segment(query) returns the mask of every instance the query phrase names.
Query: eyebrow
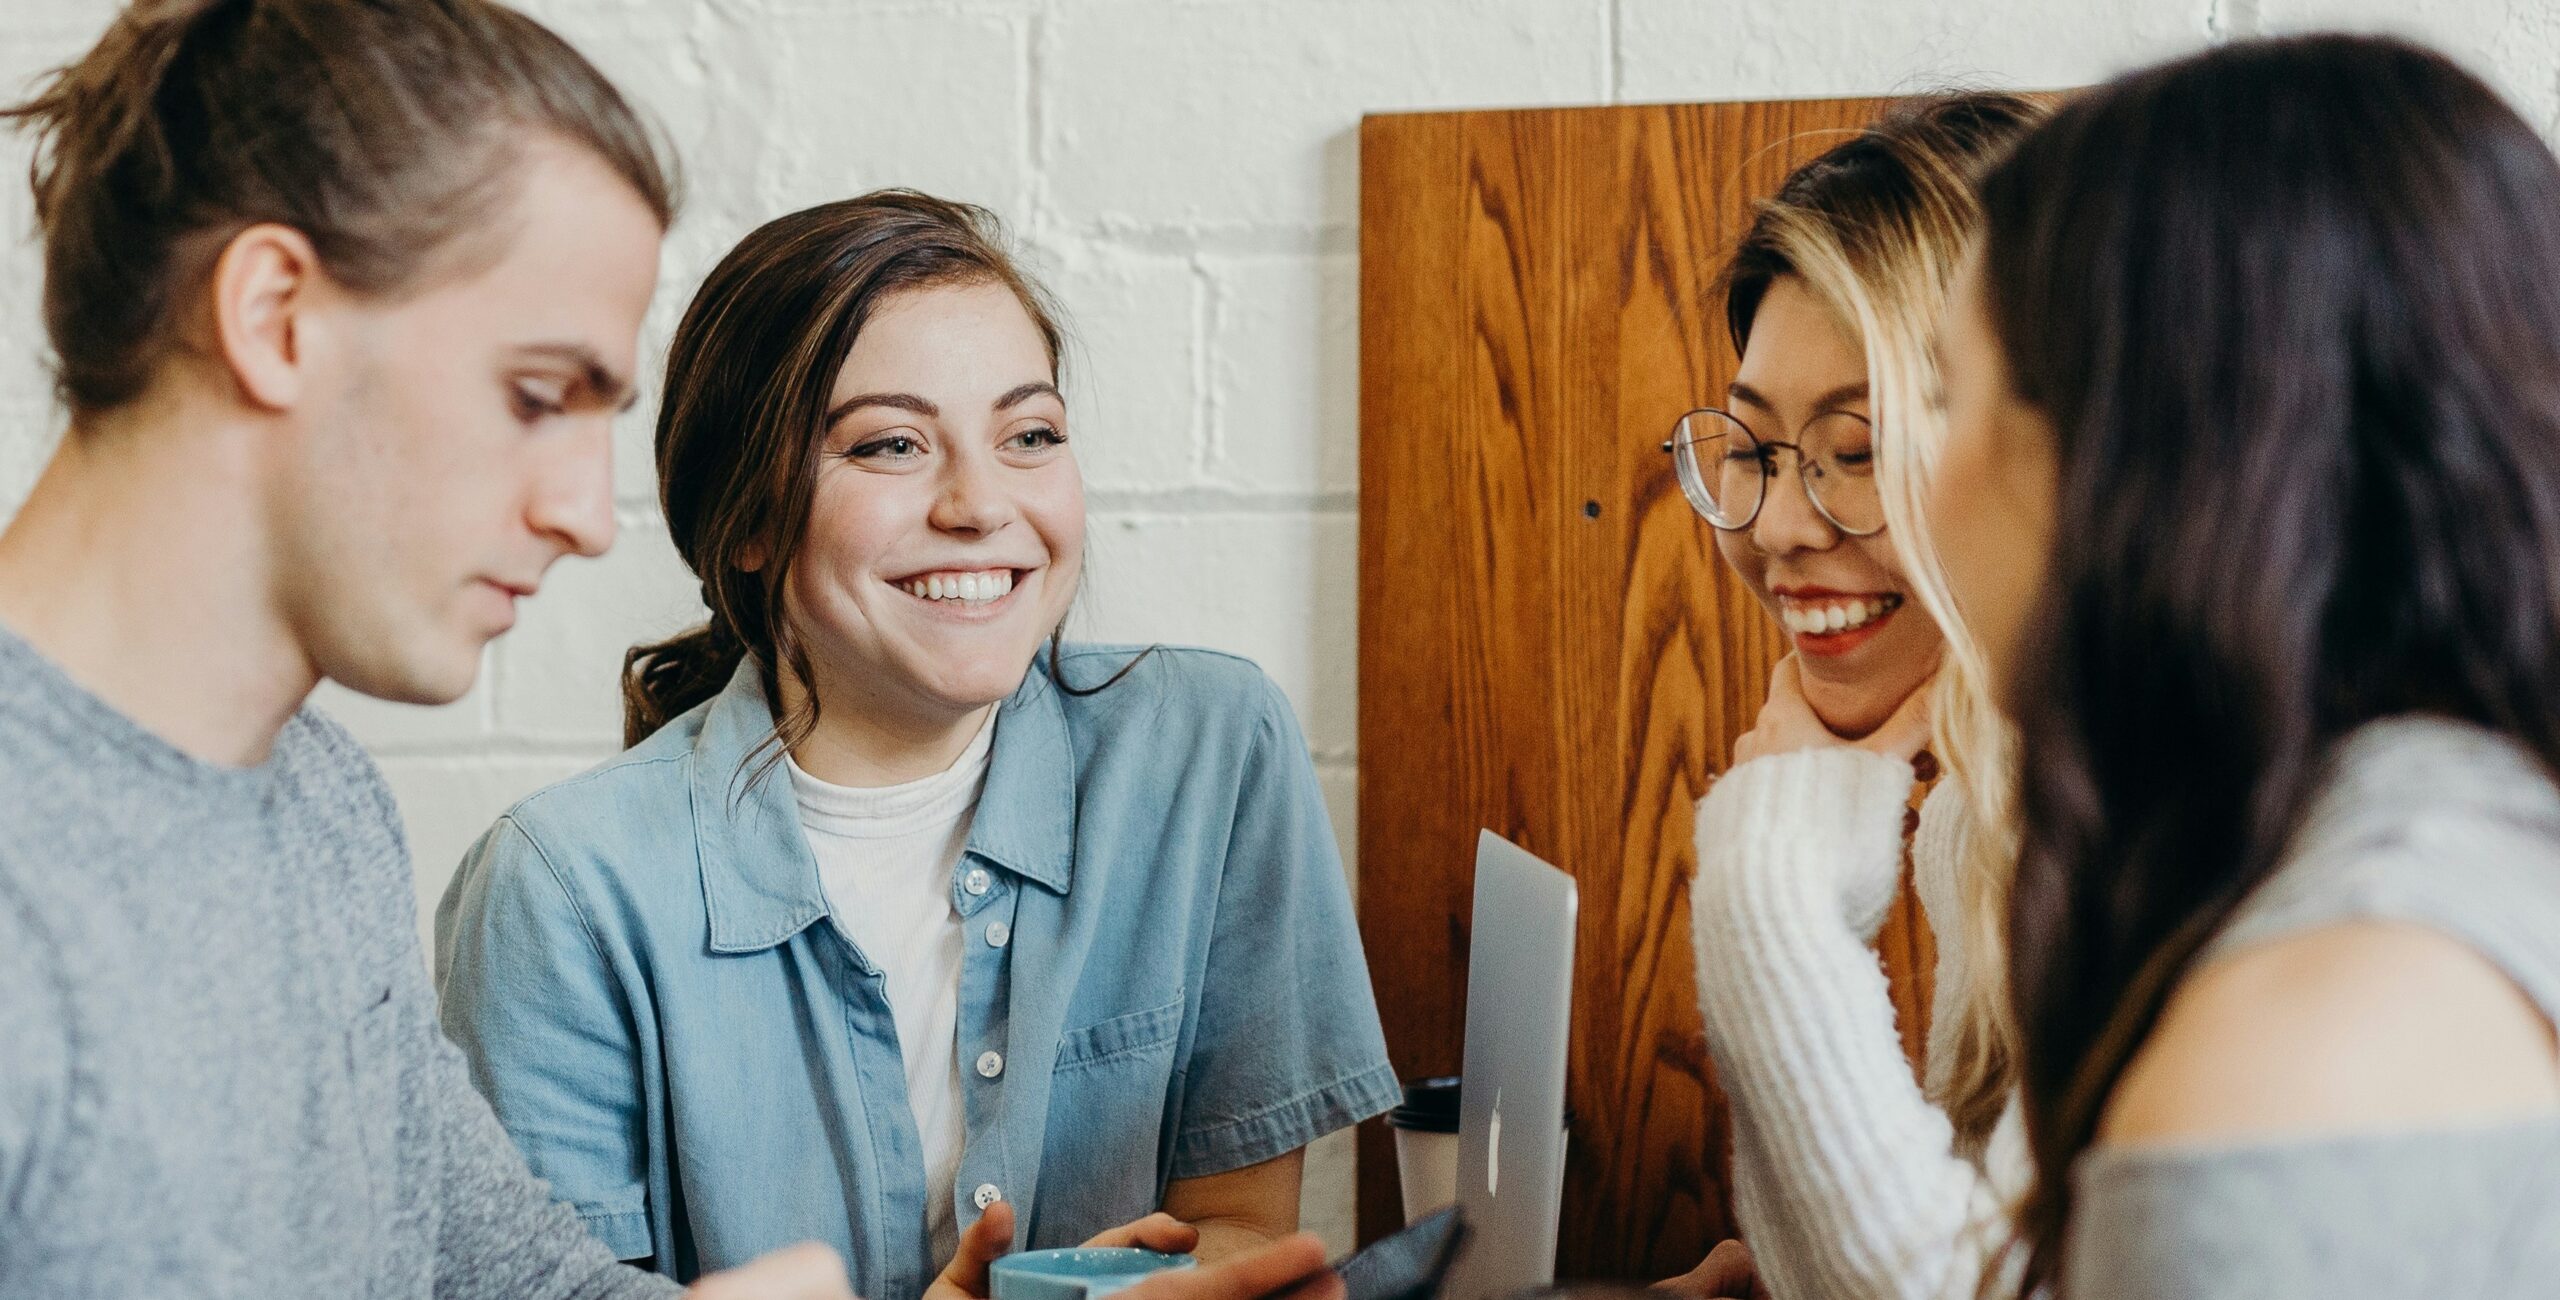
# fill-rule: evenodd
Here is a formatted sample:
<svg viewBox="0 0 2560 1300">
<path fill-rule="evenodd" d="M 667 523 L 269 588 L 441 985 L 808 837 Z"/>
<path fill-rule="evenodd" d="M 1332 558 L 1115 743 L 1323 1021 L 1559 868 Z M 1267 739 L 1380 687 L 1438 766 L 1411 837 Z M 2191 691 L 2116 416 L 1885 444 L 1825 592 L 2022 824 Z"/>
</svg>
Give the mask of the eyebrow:
<svg viewBox="0 0 2560 1300">
<path fill-rule="evenodd" d="M 854 411 L 867 407 L 878 406 L 907 411 L 928 418 L 938 418 L 941 413 L 938 404 L 915 394 L 884 392 L 858 395 L 832 406 L 825 417 L 825 423 L 830 426 Z M 1039 396 L 1061 397 L 1055 384 L 1044 381 L 1034 381 L 1019 385 L 1005 393 L 993 403 L 993 410 L 1002 411 Z"/>
<path fill-rule="evenodd" d="M 612 407 L 617 413 L 629 411 L 637 402 L 638 394 L 632 382 L 612 370 L 594 350 L 582 344 L 566 343 L 542 343 L 523 346 L 520 351 L 526 354 L 568 364 L 580 372 L 579 381 L 596 395 L 602 404 Z"/>
<path fill-rule="evenodd" d="M 855 396 L 832 406 L 825 416 L 825 424 L 831 426 L 848 414 L 865 407 L 879 406 L 902 410 L 930 418 L 939 417 L 940 411 L 936 404 L 920 396 L 902 393 L 869 393 Z"/>
<path fill-rule="evenodd" d="M 1053 382 L 1035 381 L 1020 385 L 1009 391 L 996 401 L 993 410 L 1002 411 L 1038 396 L 1047 396 L 1063 400 L 1063 396 Z"/>
<path fill-rule="evenodd" d="M 1862 380 L 1841 385 L 1821 394 L 1810 406 L 1814 411 L 1822 411 L 1867 398 L 1869 394 L 1867 381 Z M 1729 400 L 1750 405 L 1767 412 L 1776 413 L 1777 407 L 1768 397 L 1746 383 L 1735 382 L 1728 385 Z"/>
</svg>

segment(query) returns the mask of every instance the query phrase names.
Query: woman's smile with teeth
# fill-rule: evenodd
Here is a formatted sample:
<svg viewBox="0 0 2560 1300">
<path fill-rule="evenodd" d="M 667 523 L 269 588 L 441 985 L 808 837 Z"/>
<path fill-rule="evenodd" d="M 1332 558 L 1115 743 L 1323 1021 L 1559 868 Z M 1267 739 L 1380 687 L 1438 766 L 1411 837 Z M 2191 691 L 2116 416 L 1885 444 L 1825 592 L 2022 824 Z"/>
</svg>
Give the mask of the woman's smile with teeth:
<svg viewBox="0 0 2560 1300">
<path fill-rule="evenodd" d="M 912 596 L 931 601 L 978 605 L 990 604 L 1009 594 L 1014 586 L 1014 573 L 1010 568 L 978 571 L 947 571 L 917 576 L 893 584 Z"/>
<path fill-rule="evenodd" d="M 1878 596 L 1802 598 L 1783 595 L 1780 600 L 1780 620 L 1789 633 L 1801 635 L 1829 635 L 1862 628 L 1898 608 L 1904 599 L 1897 593 Z"/>
</svg>

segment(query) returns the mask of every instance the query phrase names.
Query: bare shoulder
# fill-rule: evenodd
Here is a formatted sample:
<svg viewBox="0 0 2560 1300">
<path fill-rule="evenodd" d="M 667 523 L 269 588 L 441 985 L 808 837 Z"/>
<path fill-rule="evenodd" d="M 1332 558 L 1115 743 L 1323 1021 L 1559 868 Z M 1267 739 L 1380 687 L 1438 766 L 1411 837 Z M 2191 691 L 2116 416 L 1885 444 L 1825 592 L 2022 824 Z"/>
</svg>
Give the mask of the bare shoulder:
<svg viewBox="0 0 2560 1300">
<path fill-rule="evenodd" d="M 2551 1022 L 2496 966 L 2448 934 L 2410 923 L 2354 922 L 2314 929 L 2221 956 L 2185 979 L 2109 1099 L 2098 1137 L 2102 1145 L 2317 1136 L 2499 1122 L 2560 1109 L 2560 1063 Z"/>
</svg>

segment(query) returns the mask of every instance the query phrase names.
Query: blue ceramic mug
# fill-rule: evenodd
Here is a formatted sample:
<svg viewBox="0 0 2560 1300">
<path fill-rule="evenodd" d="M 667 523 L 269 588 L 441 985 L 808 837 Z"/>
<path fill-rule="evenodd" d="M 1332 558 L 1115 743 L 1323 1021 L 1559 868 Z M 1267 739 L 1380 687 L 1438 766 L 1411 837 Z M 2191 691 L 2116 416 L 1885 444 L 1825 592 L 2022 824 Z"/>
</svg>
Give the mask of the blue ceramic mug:
<svg viewBox="0 0 2560 1300">
<path fill-rule="evenodd" d="M 1196 1261 L 1189 1255 L 1166 1254 L 1134 1247 L 1086 1247 L 1029 1251 L 1001 1257 L 991 1266 L 993 1300 L 1095 1300 L 1133 1285 L 1160 1271 L 1193 1267 Z"/>
</svg>

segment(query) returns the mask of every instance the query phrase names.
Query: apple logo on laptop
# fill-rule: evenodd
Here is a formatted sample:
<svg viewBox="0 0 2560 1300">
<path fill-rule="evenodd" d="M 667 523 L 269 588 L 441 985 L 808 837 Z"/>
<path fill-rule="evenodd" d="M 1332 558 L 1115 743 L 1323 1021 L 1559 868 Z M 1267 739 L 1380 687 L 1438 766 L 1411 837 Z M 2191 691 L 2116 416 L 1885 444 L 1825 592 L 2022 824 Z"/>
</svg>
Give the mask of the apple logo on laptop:
<svg viewBox="0 0 2560 1300">
<path fill-rule="evenodd" d="M 1498 1087 L 1488 1128 L 1487 1196 L 1498 1198 L 1498 1184 L 1501 1165 L 1500 1146 L 1502 1138 L 1502 1120 L 1500 1108 L 1502 1093 Z"/>
</svg>

